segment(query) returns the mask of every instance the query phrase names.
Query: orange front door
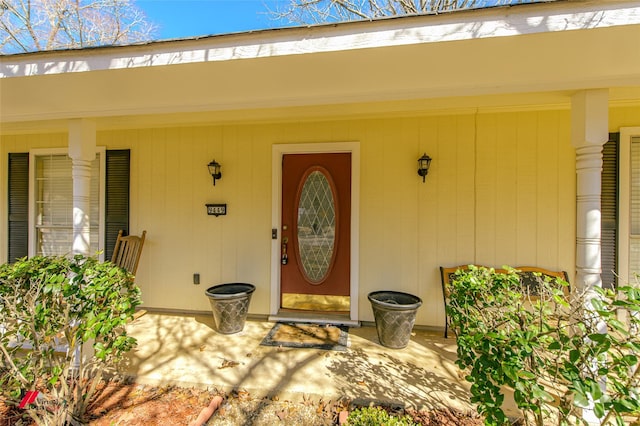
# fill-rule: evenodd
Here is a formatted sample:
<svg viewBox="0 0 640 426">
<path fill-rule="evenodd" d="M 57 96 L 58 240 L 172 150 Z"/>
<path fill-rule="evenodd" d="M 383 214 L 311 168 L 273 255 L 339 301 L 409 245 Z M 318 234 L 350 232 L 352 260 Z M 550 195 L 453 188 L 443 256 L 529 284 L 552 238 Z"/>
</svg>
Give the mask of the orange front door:
<svg viewBox="0 0 640 426">
<path fill-rule="evenodd" d="M 350 284 L 351 180 L 351 153 L 321 153 L 319 154 L 288 154 L 283 157 L 282 173 L 281 286 L 281 294 L 335 296 L 349 296 Z M 308 309 L 314 309 L 312 304 Z"/>
</svg>

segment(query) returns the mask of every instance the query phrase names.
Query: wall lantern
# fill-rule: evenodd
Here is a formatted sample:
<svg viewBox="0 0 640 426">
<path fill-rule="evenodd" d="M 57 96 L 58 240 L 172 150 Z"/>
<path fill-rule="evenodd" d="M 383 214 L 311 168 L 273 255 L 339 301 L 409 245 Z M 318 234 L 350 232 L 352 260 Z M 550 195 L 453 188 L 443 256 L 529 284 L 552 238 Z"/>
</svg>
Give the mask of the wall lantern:
<svg viewBox="0 0 640 426">
<path fill-rule="evenodd" d="M 422 177 L 423 181 L 423 183 L 425 182 L 425 178 L 428 173 L 430 165 L 432 159 L 425 152 L 418 160 L 418 169 L 417 171 L 418 175 Z"/>
<path fill-rule="evenodd" d="M 221 179 L 221 173 L 220 169 L 221 165 L 213 159 L 208 165 L 208 169 L 213 179 L 213 184 L 215 187 L 216 179 Z"/>
</svg>

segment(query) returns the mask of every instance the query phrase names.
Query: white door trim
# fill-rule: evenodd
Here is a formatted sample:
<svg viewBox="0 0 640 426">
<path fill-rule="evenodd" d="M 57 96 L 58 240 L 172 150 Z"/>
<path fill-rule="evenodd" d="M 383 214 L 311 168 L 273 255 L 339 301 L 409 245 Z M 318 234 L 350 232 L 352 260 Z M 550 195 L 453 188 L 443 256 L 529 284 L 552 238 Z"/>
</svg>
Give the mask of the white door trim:
<svg viewBox="0 0 640 426">
<path fill-rule="evenodd" d="M 272 229 L 277 229 L 277 238 L 272 239 L 271 254 L 271 292 L 270 315 L 277 315 L 280 307 L 280 259 L 282 184 L 282 159 L 285 154 L 316 153 L 334 153 L 351 152 L 351 226 L 350 245 L 351 249 L 350 264 L 350 320 L 358 322 L 359 274 L 359 222 L 360 176 L 360 142 L 332 142 L 330 143 L 276 144 L 272 145 Z"/>
</svg>

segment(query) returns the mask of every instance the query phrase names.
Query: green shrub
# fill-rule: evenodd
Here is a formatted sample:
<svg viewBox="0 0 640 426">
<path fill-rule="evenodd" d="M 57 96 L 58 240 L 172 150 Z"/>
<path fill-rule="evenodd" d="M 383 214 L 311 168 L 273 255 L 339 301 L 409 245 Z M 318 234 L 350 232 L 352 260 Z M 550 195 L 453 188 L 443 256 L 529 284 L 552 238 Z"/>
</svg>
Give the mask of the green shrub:
<svg viewBox="0 0 640 426">
<path fill-rule="evenodd" d="M 450 302 L 447 311 L 457 336 L 458 367 L 468 372 L 467 379 L 471 384 L 472 400 L 486 419 L 486 424 L 505 424 L 508 420 L 502 409 L 505 385 L 513 390 L 515 402 L 527 420 L 532 419 L 538 426 L 552 422 L 563 425 L 582 421 L 582 409 L 589 408 L 602 423 L 623 425 L 631 417 L 638 418 L 640 414 L 640 372 L 638 354 L 640 350 L 640 289 L 632 286 L 619 287 L 616 291 L 596 288 L 587 293 L 574 294 L 568 302 L 564 292 L 567 282 L 538 277 L 538 295 L 534 298 L 529 295 L 513 269 L 504 274 L 488 269 L 471 266 L 467 271 L 458 271 L 451 284 Z"/>
<path fill-rule="evenodd" d="M 62 257 L 35 257 L 0 266 L 0 358 L 2 362 L 0 370 L 0 391 L 9 403 L 18 404 L 24 391 L 37 390 L 42 395 L 36 404 L 26 407 L 25 413 L 39 424 L 71 424 L 82 422 L 88 403 L 103 375 L 121 359 L 123 355 L 135 345 L 135 339 L 127 335 L 124 326 L 132 320 L 135 309 L 140 303 L 140 292 L 133 282 L 133 276 L 111 263 L 102 263 L 93 257 L 76 256 L 72 258 Z"/>
<path fill-rule="evenodd" d="M 362 407 L 354 410 L 350 412 L 347 418 L 347 425 L 352 426 L 377 426 L 381 425 L 392 426 L 412 426 L 416 425 L 408 416 L 400 417 L 389 415 L 388 412 L 379 407 Z"/>
</svg>

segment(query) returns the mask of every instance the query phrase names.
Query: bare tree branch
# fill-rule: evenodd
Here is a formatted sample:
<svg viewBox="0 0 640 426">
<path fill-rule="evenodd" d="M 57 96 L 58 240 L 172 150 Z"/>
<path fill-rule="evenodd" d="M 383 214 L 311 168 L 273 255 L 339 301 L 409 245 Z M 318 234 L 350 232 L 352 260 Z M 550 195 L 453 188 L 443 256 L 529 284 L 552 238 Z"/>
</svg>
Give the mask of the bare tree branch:
<svg viewBox="0 0 640 426">
<path fill-rule="evenodd" d="M 0 53 L 5 54 L 44 50 L 66 49 L 80 47 L 123 44 L 152 40 L 156 30 L 155 26 L 148 22 L 143 12 L 135 6 L 133 0 L 0 0 Z"/>
<path fill-rule="evenodd" d="M 289 0 L 276 11 L 269 12 L 275 19 L 285 19 L 294 24 L 304 24 L 338 22 L 357 20 L 367 20 L 385 17 L 426 13 L 433 13 L 484 6 L 488 2 L 480 0 Z M 535 2 L 539 0 L 496 0 L 492 3 L 498 5 Z"/>
</svg>

